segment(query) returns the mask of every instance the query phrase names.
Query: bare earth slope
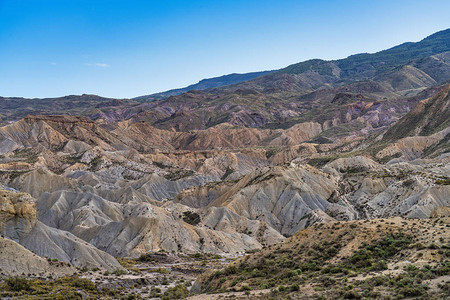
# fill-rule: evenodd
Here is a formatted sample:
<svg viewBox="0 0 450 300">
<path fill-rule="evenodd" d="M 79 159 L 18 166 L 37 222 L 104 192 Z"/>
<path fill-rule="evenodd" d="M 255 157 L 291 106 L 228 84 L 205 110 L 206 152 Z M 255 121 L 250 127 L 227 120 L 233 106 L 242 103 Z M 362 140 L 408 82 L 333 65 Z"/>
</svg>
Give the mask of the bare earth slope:
<svg viewBox="0 0 450 300">
<path fill-rule="evenodd" d="M 5 190 L 0 190 L 1 211 L 0 218 L 0 226 L 2 235 L 15 241 L 21 244 L 38 255 L 60 260 L 71 264 L 78 267 L 98 267 L 104 269 L 114 270 L 121 268 L 120 264 L 111 256 L 101 251 L 71 234 L 47 226 L 38 221 L 35 200 L 29 195 L 25 193 L 17 193 Z M 29 272 L 36 270 L 30 267 Z M 49 266 L 42 265 L 47 269 Z"/>
</svg>

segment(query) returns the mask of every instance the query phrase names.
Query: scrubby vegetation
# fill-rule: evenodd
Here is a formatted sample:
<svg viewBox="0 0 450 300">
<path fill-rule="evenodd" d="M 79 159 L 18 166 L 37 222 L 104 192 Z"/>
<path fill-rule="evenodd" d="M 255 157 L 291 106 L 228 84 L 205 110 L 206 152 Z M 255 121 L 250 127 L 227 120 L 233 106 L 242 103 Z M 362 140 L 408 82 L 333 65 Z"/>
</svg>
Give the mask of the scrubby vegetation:
<svg viewBox="0 0 450 300">
<path fill-rule="evenodd" d="M 89 170 L 92 171 L 96 171 L 98 169 L 102 162 L 102 157 L 100 156 L 96 156 L 95 158 L 90 161 L 89 166 Z"/>
<path fill-rule="evenodd" d="M 190 256 L 196 260 L 203 260 L 201 261 L 210 260 L 214 260 L 221 259 L 222 257 L 222 256 L 218 254 L 206 253 L 198 253 L 198 252 L 191 255 Z"/>
<path fill-rule="evenodd" d="M 443 177 L 438 179 L 435 183 L 441 185 L 450 185 L 450 178 L 448 177 L 444 177 L 443 175 Z"/>
<path fill-rule="evenodd" d="M 161 298 L 162 300 L 181 299 L 186 298 L 189 294 L 189 292 L 185 285 L 177 285 L 173 287 L 171 287 L 163 294 Z"/>
<path fill-rule="evenodd" d="M 18 292 L 21 291 L 26 291 L 30 290 L 31 286 L 31 281 L 24 278 L 16 277 L 10 277 L 5 280 L 5 282 L 7 289 Z"/>
<path fill-rule="evenodd" d="M 114 295 L 118 295 L 118 291 L 104 290 L 98 290 L 95 284 L 91 281 L 87 279 L 73 276 L 56 279 L 45 280 L 37 279 L 26 279 L 18 277 L 13 277 L 5 279 L 0 285 L 0 297 L 10 297 L 15 298 L 17 297 L 29 299 L 110 299 Z"/>
<path fill-rule="evenodd" d="M 193 175 L 195 173 L 191 170 L 179 169 L 164 175 L 165 178 L 169 180 L 174 181 Z"/>
<path fill-rule="evenodd" d="M 399 298 L 430 296 L 429 288 L 425 281 L 433 279 L 450 274 L 450 262 L 443 258 L 448 257 L 448 253 L 444 251 L 446 244 L 442 245 L 425 246 L 418 243 L 413 243 L 413 238 L 401 230 L 389 230 L 386 235 L 368 242 L 362 241 L 358 247 L 349 253 L 347 246 L 353 239 L 355 230 L 360 230 L 359 225 L 355 223 L 349 225 L 345 230 L 337 223 L 326 228 L 333 237 L 323 235 L 323 243 L 316 239 L 303 244 L 300 238 L 296 244 L 272 246 L 270 250 L 261 252 L 245 257 L 221 270 L 217 270 L 208 277 L 203 284 L 204 292 L 219 292 L 261 290 L 268 289 L 272 290 L 266 297 L 283 298 L 287 295 L 308 287 L 314 290 L 316 296 L 338 299 L 381 298 L 395 295 Z M 435 257 L 442 257 L 439 263 L 418 267 L 413 264 L 407 264 L 405 268 L 395 273 L 383 273 L 393 261 L 398 261 L 404 258 L 407 253 L 416 253 L 417 249 L 432 250 Z M 449 295 L 448 283 L 439 284 L 437 295 Z M 385 229 L 380 224 L 375 228 Z"/>
<path fill-rule="evenodd" d="M 37 155 L 35 151 L 31 148 L 22 148 L 24 149 L 19 149 L 14 151 L 12 156 L 10 157 L 13 159 L 24 161 L 31 164 L 31 163 L 35 163 L 37 160 Z"/>
<path fill-rule="evenodd" d="M 191 225 L 195 226 L 199 224 L 201 220 L 200 216 L 197 213 L 189 211 L 185 211 L 184 213 L 183 211 L 183 221 Z"/>
<path fill-rule="evenodd" d="M 77 154 L 75 155 L 68 155 L 61 157 L 61 161 L 62 163 L 72 165 L 76 163 L 81 163 L 82 154 Z"/>
</svg>

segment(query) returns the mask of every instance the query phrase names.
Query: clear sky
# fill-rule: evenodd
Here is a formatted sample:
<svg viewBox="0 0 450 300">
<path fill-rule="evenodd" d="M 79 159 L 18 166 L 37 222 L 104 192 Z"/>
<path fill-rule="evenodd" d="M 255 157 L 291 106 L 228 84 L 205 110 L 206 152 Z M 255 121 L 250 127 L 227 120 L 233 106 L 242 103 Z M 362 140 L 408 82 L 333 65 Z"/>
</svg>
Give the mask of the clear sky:
<svg viewBox="0 0 450 300">
<path fill-rule="evenodd" d="M 336 1 L 314 0 L 308 1 L 296 0 L 223 0 L 149 1 L 129 0 L 0 0 L 0 96 L 49 97 L 86 93 L 112 97 L 133 97 L 185 86 L 206 78 L 227 74 L 276 69 L 311 58 L 336 59 L 360 52 L 375 52 L 408 41 L 417 41 L 433 33 L 450 27 L 450 0 L 388 0 L 344 0 Z"/>
</svg>

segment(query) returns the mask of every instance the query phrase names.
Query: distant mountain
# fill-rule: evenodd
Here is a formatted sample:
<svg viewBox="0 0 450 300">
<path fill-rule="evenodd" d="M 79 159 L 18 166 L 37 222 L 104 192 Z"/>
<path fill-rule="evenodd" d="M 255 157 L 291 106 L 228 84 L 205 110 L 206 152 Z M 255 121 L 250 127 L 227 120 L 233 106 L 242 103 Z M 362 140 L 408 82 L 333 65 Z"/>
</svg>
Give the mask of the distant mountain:
<svg viewBox="0 0 450 300">
<path fill-rule="evenodd" d="M 260 72 L 255 72 L 240 74 L 235 73 L 212 78 L 204 79 L 195 84 L 193 84 L 183 88 L 169 90 L 164 92 L 157 93 L 149 95 L 141 96 L 134 98 L 136 100 L 146 100 L 151 101 L 164 99 L 168 97 L 177 95 L 193 90 L 202 90 L 234 84 L 250 80 L 273 72 L 275 71 L 262 71 Z"/>
<path fill-rule="evenodd" d="M 402 44 L 386 50 L 371 54 L 365 53 L 353 55 L 346 58 L 334 61 L 341 70 L 341 77 L 350 77 L 356 74 L 371 70 L 379 73 L 407 63 L 412 60 L 423 58 L 450 50 L 450 28 L 433 34 L 422 40 L 416 43 L 410 42 Z M 314 69 L 322 64 L 310 64 L 315 60 L 304 62 L 289 66 L 279 71 L 281 73 L 289 73 L 298 74 L 310 69 Z M 324 61 L 317 60 L 323 63 Z"/>
<path fill-rule="evenodd" d="M 152 103 L 152 107 L 132 117 L 133 121 L 146 121 L 159 128 L 187 131 L 211 127 L 223 123 L 229 123 L 236 126 L 276 128 L 287 128 L 298 123 L 314 121 L 321 124 L 327 128 L 352 121 L 363 123 L 369 120 L 373 128 L 387 126 L 413 108 L 419 101 L 429 97 L 438 90 L 430 88 L 442 85 L 450 79 L 450 28 L 434 34 L 416 43 L 406 43 L 386 50 L 371 54 L 357 54 L 344 59 L 329 61 L 317 59 L 305 61 L 253 79 L 234 84 L 198 91 L 192 91 L 169 97 L 163 101 Z M 364 119 L 355 120 L 369 112 Z M 424 95 L 420 93 L 429 89 Z"/>
<path fill-rule="evenodd" d="M 373 54 L 365 53 L 353 55 L 344 59 L 329 61 L 314 59 L 294 64 L 267 75 L 229 87 L 231 89 L 236 88 L 252 88 L 260 91 L 283 90 L 293 90 L 298 91 L 308 89 L 315 89 L 325 84 L 342 85 L 359 81 L 375 80 L 380 81 L 393 73 L 399 74 L 412 71 L 400 68 L 407 65 L 419 70 L 416 74 L 408 74 L 407 77 L 423 77 L 420 71 L 425 71 L 430 77 L 425 79 L 440 83 L 449 79 L 450 35 L 450 28 L 431 35 L 416 43 L 409 42 Z M 430 68 L 430 61 L 440 60 Z M 443 57 L 431 57 L 443 53 Z M 436 69 L 443 70 L 436 73 Z M 428 73 L 431 68 L 433 72 Z"/>
<path fill-rule="evenodd" d="M 136 100 L 144 100 L 149 101 L 166 99 L 170 96 L 176 96 L 194 90 L 204 90 L 215 88 L 241 86 L 260 89 L 269 88 L 280 88 L 280 83 L 286 88 L 286 83 L 282 75 L 297 75 L 293 81 L 297 83 L 299 90 L 327 83 L 341 83 L 368 79 L 392 70 L 411 61 L 425 58 L 437 54 L 450 51 L 450 28 L 431 35 L 417 43 L 410 42 L 402 44 L 386 50 L 371 54 L 367 53 L 356 54 L 340 60 L 329 61 L 314 59 L 294 64 L 279 70 L 256 72 L 241 74 L 231 74 L 202 80 L 195 84 L 186 87 L 134 98 Z M 442 74 L 436 73 L 435 81 L 441 81 Z M 294 86 L 291 82 L 288 86 Z"/>
<path fill-rule="evenodd" d="M 92 119 L 107 123 L 124 120 L 135 122 L 144 121 L 160 129 L 174 129 L 180 131 L 204 129 L 225 123 L 235 126 L 277 128 L 288 128 L 298 123 L 309 122 L 318 122 L 326 129 L 341 124 L 354 123 L 358 126 L 370 123 L 373 128 L 388 126 L 400 118 L 420 101 L 433 95 L 438 90 L 433 88 L 450 81 L 450 28 L 436 33 L 416 43 L 405 43 L 395 47 L 372 54 L 365 53 L 350 56 L 344 59 L 329 61 L 314 59 L 289 66 L 280 70 L 227 75 L 203 80 L 198 83 L 187 87 L 130 99 L 110 99 L 92 95 L 71 96 L 44 99 L 0 98 L 0 125 L 19 120 L 29 114 L 66 114 L 87 116 Z"/>
<path fill-rule="evenodd" d="M 33 99 L 17 97 L 0 97 L 0 125 L 19 120 L 29 114 L 58 114 L 81 115 L 89 115 L 98 113 L 103 108 L 113 107 L 116 109 L 122 106 L 129 106 L 137 103 L 136 101 L 124 99 L 120 99 L 106 98 L 95 95 L 84 94 L 82 95 L 70 95 L 62 97 L 52 98 L 33 98 Z"/>
<path fill-rule="evenodd" d="M 444 86 L 440 92 L 434 96 L 423 100 L 418 103 L 412 111 L 407 114 L 386 132 L 383 137 L 385 141 L 393 141 L 399 138 L 418 135 L 421 136 L 428 136 L 433 134 L 450 126 L 450 84 L 445 86 Z"/>
</svg>

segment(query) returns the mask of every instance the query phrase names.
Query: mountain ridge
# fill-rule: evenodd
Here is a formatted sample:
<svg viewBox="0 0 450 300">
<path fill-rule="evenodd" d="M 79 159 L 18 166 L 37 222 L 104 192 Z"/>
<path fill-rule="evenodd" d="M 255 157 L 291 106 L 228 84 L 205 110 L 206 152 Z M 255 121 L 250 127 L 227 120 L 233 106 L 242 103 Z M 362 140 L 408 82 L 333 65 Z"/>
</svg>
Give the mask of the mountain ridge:
<svg viewBox="0 0 450 300">
<path fill-rule="evenodd" d="M 170 96 L 178 95 L 182 93 L 191 91 L 192 90 L 203 90 L 237 83 L 245 81 L 268 74 L 275 71 L 257 71 L 259 72 L 239 73 L 233 73 L 229 74 L 200 80 L 198 83 L 189 85 L 189 86 L 183 88 L 173 89 L 148 95 L 140 96 L 131 99 L 138 100 L 144 100 L 148 101 L 161 100 L 166 98 Z"/>
</svg>

